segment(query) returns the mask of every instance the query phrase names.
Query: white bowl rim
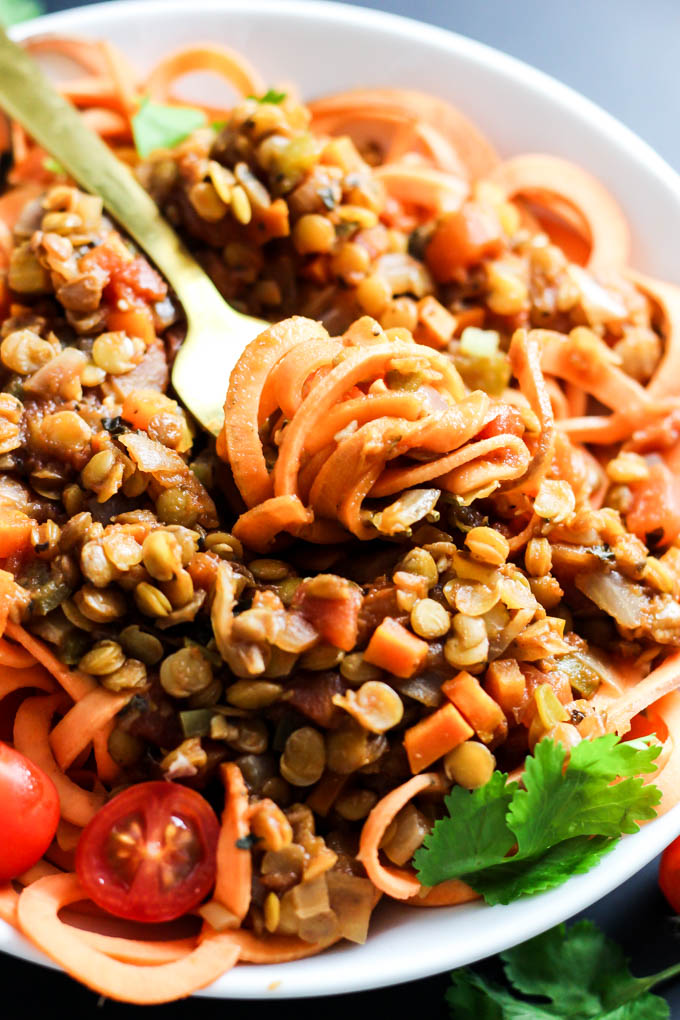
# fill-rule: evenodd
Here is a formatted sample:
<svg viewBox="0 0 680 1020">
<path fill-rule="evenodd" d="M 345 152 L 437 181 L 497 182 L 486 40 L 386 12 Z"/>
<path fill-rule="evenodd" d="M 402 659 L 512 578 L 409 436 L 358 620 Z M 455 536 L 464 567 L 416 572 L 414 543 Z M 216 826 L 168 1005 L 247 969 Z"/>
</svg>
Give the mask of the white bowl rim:
<svg viewBox="0 0 680 1020">
<path fill-rule="evenodd" d="M 665 815 L 645 825 L 637 835 L 625 837 L 597 867 L 586 874 L 572 877 L 563 887 L 504 907 L 489 908 L 479 902 L 429 912 L 440 937 L 448 923 L 483 911 L 487 921 L 483 937 L 470 939 L 460 946 L 444 937 L 434 938 L 426 955 L 415 946 L 386 971 L 377 970 L 375 953 L 372 966 L 362 965 L 362 947 L 344 944 L 311 959 L 284 964 L 237 967 L 199 994 L 211 997 L 243 999 L 275 999 L 340 994 L 378 988 L 422 978 L 487 957 L 531 937 L 579 912 L 619 886 L 655 857 L 659 850 L 680 833 L 680 803 Z M 270 14 L 277 18 L 310 18 L 328 23 L 348 23 L 407 36 L 423 44 L 446 49 L 455 57 L 473 61 L 544 95 L 600 133 L 610 145 L 621 150 L 680 203 L 680 177 L 665 160 L 631 130 L 588 98 L 542 71 L 485 44 L 450 31 L 398 15 L 327 0 L 194 0 L 194 7 L 205 12 Z M 122 20 L 137 16 L 167 16 L 186 11 L 186 0 L 116 0 L 49 14 L 14 27 L 10 33 L 17 39 L 46 32 L 85 32 L 103 16 Z M 0 921 L 0 950 L 60 970 L 10 926 Z M 366 945 L 376 944 L 387 933 L 383 924 L 380 931 Z M 328 960 L 328 967 L 308 968 L 311 963 Z"/>
<path fill-rule="evenodd" d="M 496 48 L 451 30 L 393 13 L 330 0 L 201 0 L 195 4 L 203 10 L 223 13 L 247 11 L 293 18 L 303 16 L 328 21 L 352 22 L 411 36 L 429 44 L 445 44 L 452 53 L 492 65 L 509 76 L 522 79 L 526 84 L 546 93 L 558 102 L 566 103 L 579 115 L 590 121 L 611 140 L 628 148 L 630 156 L 636 153 L 655 174 L 680 197 L 680 176 L 659 153 L 613 115 L 575 89 L 541 70 Z M 98 17 L 104 11 L 108 18 L 114 9 L 119 19 L 132 18 L 137 14 L 166 14 L 186 9 L 186 0 L 105 0 L 99 2 L 52 13 L 14 26 L 9 33 L 18 40 L 45 31 L 61 31 Z"/>
</svg>

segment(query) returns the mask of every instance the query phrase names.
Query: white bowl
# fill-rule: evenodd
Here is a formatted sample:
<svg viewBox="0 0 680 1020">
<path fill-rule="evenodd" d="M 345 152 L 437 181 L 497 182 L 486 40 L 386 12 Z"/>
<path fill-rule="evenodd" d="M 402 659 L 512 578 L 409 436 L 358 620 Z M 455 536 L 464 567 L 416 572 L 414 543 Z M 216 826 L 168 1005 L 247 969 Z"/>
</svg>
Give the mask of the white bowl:
<svg viewBox="0 0 680 1020">
<path fill-rule="evenodd" d="M 111 40 L 141 69 L 179 45 L 207 40 L 223 42 L 245 53 L 271 83 L 295 80 L 304 98 L 357 86 L 407 84 L 451 99 L 489 135 L 503 155 L 539 150 L 570 158 L 597 175 L 623 206 L 632 228 L 635 267 L 680 284 L 677 238 L 680 234 L 680 178 L 639 138 L 589 101 L 545 75 L 497 51 L 454 34 L 394 16 L 333 3 L 268 0 L 193 0 L 188 9 L 185 0 L 122 0 L 40 18 L 13 31 L 16 38 L 47 31 L 79 34 Z M 575 914 L 629 879 L 680 832 L 680 806 L 623 841 L 597 868 L 548 893 L 493 909 L 480 903 L 433 910 L 380 904 L 365 946 L 344 944 L 308 960 L 270 966 L 238 966 L 201 994 L 227 998 L 277 998 L 325 995 L 365 990 L 420 978 L 481 959 L 528 938 Z M 29 961 L 49 962 L 16 932 L 0 921 L 0 949 Z"/>
</svg>

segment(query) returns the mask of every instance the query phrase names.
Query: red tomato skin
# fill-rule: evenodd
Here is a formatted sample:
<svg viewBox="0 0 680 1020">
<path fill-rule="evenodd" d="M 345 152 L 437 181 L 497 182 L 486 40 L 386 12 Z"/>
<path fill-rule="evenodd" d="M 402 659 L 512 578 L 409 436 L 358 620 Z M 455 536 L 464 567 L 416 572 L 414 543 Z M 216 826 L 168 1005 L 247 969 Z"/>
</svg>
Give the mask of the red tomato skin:
<svg viewBox="0 0 680 1020">
<path fill-rule="evenodd" d="M 303 582 L 296 592 L 292 604 L 316 629 L 324 640 L 338 648 L 349 652 L 356 645 L 360 613 L 362 602 L 362 594 L 360 590 L 347 585 L 339 598 L 325 598 L 312 594 Z"/>
<path fill-rule="evenodd" d="M 0 741 L 0 881 L 7 881 L 20 875 L 39 861 L 53 840 L 60 817 L 59 799 L 54 783 L 42 770 L 22 754 L 7 744 Z"/>
<path fill-rule="evenodd" d="M 519 412 L 508 404 L 507 406 L 500 406 L 496 414 L 482 429 L 478 434 L 476 438 L 480 440 L 494 437 L 498 435 L 511 434 L 520 437 L 525 433 L 525 427 L 523 421 Z"/>
<path fill-rule="evenodd" d="M 680 837 L 678 837 L 663 851 L 660 863 L 658 880 L 659 886 L 665 898 L 676 914 L 680 914 Z"/>
<path fill-rule="evenodd" d="M 668 545 L 680 534 L 680 484 L 665 464 L 661 462 L 650 464 L 648 478 L 629 485 L 634 502 L 626 514 L 626 526 L 645 543 L 649 534 L 662 533 L 661 544 Z"/>
<path fill-rule="evenodd" d="M 463 205 L 460 210 L 446 214 L 438 223 L 425 252 L 425 259 L 436 280 L 441 283 L 454 281 L 460 271 L 480 262 L 485 258 L 493 258 L 500 254 L 503 248 L 502 228 L 494 211 L 469 201 Z"/>
<path fill-rule="evenodd" d="M 219 822 L 211 806 L 198 792 L 175 783 L 162 781 L 151 781 L 134 785 L 118 794 L 100 809 L 84 829 L 77 846 L 75 866 L 80 882 L 89 898 L 108 913 L 130 920 L 152 923 L 173 920 L 185 914 L 203 900 L 214 885 Z M 163 862 L 163 852 L 158 851 L 158 840 L 171 820 L 178 817 L 185 823 L 195 840 L 196 862 L 187 874 L 170 886 L 160 881 L 158 862 Z M 132 880 L 128 881 L 114 871 L 109 841 L 114 825 L 123 823 L 132 816 L 141 818 L 148 843 L 142 840 L 137 843 L 143 858 Z M 144 857 L 145 846 L 150 850 L 149 856 Z"/>
</svg>

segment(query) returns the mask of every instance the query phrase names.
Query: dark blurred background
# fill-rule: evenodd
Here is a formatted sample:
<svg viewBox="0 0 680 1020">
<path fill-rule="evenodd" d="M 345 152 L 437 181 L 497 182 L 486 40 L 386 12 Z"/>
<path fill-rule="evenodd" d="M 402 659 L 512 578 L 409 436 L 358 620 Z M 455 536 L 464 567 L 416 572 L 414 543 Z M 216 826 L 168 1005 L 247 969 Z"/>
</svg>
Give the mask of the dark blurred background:
<svg viewBox="0 0 680 1020">
<path fill-rule="evenodd" d="M 577 89 L 623 121 L 680 171 L 680 0 L 477 0 L 356 0 L 360 5 L 416 18 L 476 39 L 530 63 Z M 294 1017 L 298 1020 L 319 1020 L 319 1000 L 287 1000 L 270 1003 L 199 999 L 158 1007 L 137 1007 L 98 1001 L 97 996 L 58 974 L 0 955 L 0 987 L 18 990 L 21 998 L 10 1000 L 5 990 L 0 1014 L 7 1020 L 53 1014 L 114 1020 L 154 1016 L 169 1020 L 197 1020 Z M 605 927 L 624 946 L 637 976 L 655 972 L 680 959 L 680 930 L 657 889 L 655 861 L 622 887 L 583 913 Z M 351 1016 L 355 1020 L 426 1014 L 432 1020 L 447 1020 L 450 1015 L 443 998 L 450 979 L 445 974 L 421 981 L 368 993 L 324 999 L 322 1009 L 326 1018 Z M 680 1018 L 680 980 L 663 989 L 674 1017 Z M 45 0 L 48 12 L 79 5 L 71 0 Z M 493 974 L 497 964 L 492 960 L 482 966 Z"/>
</svg>

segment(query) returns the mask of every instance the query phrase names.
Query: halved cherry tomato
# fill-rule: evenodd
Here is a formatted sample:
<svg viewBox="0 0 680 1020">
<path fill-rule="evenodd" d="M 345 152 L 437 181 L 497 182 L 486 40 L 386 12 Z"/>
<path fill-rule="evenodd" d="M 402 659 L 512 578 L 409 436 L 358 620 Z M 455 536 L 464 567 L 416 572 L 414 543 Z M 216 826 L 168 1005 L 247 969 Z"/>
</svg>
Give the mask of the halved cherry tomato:
<svg viewBox="0 0 680 1020">
<path fill-rule="evenodd" d="M 6 881 L 20 875 L 39 860 L 54 838 L 60 816 L 60 809 L 58 795 L 53 782 L 42 770 L 22 754 L 6 744 L 0 742 L 0 881 Z"/>
<path fill-rule="evenodd" d="M 680 914 L 680 837 L 677 837 L 664 851 L 661 857 L 658 880 L 661 891 L 676 914 Z"/>
<path fill-rule="evenodd" d="M 130 920 L 156 922 L 171 920 L 184 914 L 203 900 L 214 883 L 219 822 L 212 808 L 198 792 L 174 783 L 160 781 L 140 783 L 121 792 L 99 810 L 83 831 L 76 851 L 76 870 L 82 886 L 93 902 L 110 913 Z"/>
</svg>

